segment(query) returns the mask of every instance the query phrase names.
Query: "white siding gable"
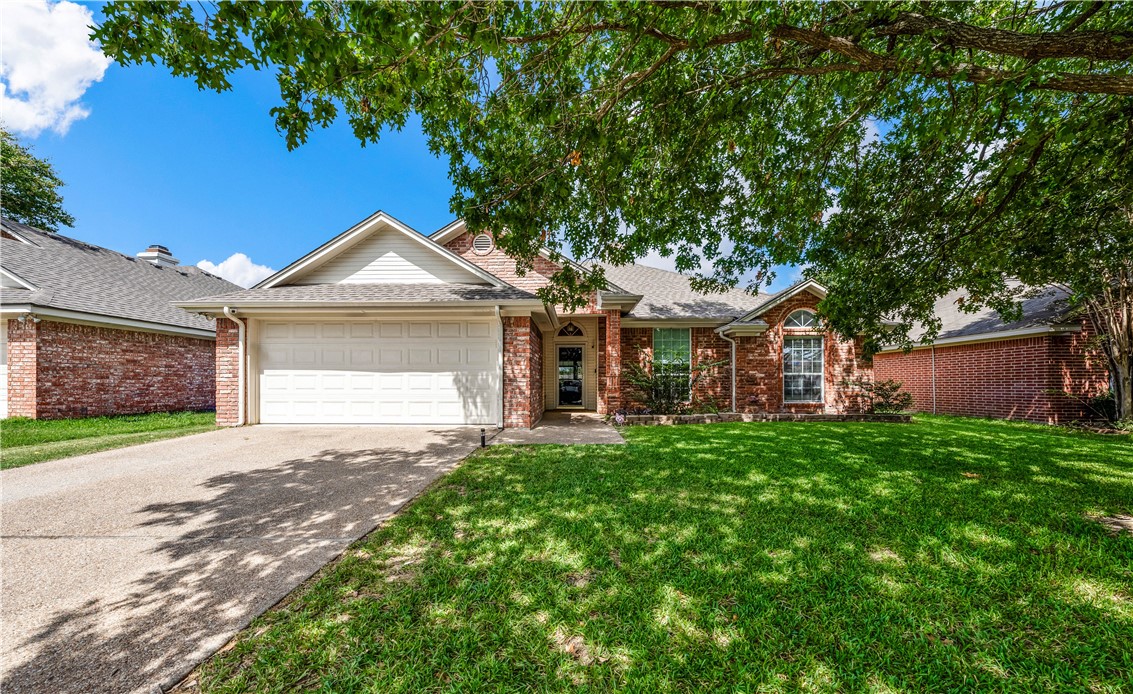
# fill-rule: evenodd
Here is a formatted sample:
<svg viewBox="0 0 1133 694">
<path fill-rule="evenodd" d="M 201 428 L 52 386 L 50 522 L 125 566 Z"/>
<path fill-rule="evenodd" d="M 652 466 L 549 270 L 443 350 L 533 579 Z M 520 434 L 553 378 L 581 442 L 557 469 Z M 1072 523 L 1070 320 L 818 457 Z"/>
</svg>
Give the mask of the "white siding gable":
<svg viewBox="0 0 1133 694">
<path fill-rule="evenodd" d="M 344 250 L 337 255 L 293 281 L 289 284 L 323 284 L 380 283 L 403 284 L 459 283 L 485 284 L 484 279 L 464 268 L 442 254 L 395 231 L 381 231 Z"/>
</svg>

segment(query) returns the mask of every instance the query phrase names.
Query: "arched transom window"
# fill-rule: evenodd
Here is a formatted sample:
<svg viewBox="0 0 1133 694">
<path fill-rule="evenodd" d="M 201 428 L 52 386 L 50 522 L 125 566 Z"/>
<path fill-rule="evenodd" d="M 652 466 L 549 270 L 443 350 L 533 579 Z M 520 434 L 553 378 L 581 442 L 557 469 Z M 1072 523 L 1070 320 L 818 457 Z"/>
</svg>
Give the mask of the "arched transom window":
<svg viewBox="0 0 1133 694">
<path fill-rule="evenodd" d="M 791 313 L 784 322 L 784 326 L 788 328 L 814 328 L 818 327 L 817 319 L 814 313 L 805 309 L 800 309 Z"/>
<path fill-rule="evenodd" d="M 579 337 L 583 336 L 583 332 L 580 327 L 572 322 L 571 321 L 559 330 L 558 335 L 560 337 Z"/>
</svg>

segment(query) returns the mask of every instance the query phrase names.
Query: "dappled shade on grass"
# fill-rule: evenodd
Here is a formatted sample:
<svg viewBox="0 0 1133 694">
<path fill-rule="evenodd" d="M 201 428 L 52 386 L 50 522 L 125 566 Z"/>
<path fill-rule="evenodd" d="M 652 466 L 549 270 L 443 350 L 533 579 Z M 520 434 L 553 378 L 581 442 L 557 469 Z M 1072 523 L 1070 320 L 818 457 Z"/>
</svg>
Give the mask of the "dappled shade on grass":
<svg viewBox="0 0 1133 694">
<path fill-rule="evenodd" d="M 1128 438 L 1082 435 L 1041 427 L 990 421 L 924 417 L 911 425 L 787 423 L 638 428 L 627 431 L 628 446 L 493 447 L 476 455 L 281 607 L 267 614 L 204 668 L 201 683 L 206 691 L 393 691 L 530 689 L 739 690 L 1123 690 L 1133 671 L 1133 535 L 1113 535 L 1090 517 L 1133 511 L 1133 446 Z"/>
</svg>

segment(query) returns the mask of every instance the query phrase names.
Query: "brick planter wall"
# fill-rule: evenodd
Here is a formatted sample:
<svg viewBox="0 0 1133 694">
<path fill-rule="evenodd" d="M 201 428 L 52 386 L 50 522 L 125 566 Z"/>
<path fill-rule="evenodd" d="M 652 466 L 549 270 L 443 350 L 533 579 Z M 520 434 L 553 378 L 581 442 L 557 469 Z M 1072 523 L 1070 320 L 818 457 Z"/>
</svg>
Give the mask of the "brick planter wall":
<svg viewBox="0 0 1133 694">
<path fill-rule="evenodd" d="M 1089 417 L 1089 411 L 1071 398 L 1046 392 L 1050 390 L 1066 390 L 1085 396 L 1100 394 L 1107 388 L 1107 372 L 1103 357 L 1089 350 L 1090 326 L 1084 323 L 1082 332 L 1031 337 L 970 344 L 937 346 L 935 350 L 936 387 L 935 412 L 943 414 L 1018 419 L 1042 423 L 1058 423 Z M 933 413 L 933 349 L 921 348 L 906 354 L 900 352 L 875 355 L 874 359 L 876 379 L 901 381 L 914 398 L 914 410 Z"/>
<path fill-rule="evenodd" d="M 47 419 L 188 410 L 205 410 L 214 407 L 214 341 L 206 339 L 48 321 L 21 324 L 11 319 L 8 326 L 9 348 L 9 415 Z"/>
</svg>

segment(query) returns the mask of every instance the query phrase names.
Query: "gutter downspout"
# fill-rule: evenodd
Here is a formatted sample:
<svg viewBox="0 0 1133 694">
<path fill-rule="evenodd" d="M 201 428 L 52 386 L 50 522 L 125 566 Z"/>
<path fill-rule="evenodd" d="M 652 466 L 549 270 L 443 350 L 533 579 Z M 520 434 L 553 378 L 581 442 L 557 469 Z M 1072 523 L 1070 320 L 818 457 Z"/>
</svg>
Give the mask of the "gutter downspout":
<svg viewBox="0 0 1133 694">
<path fill-rule="evenodd" d="M 714 331 L 722 338 L 730 343 L 731 355 L 730 373 L 731 377 L 731 413 L 736 413 L 736 374 L 737 370 L 736 357 L 736 352 L 737 346 L 735 341 L 723 333 L 721 328 Z"/>
<path fill-rule="evenodd" d="M 500 306 L 496 304 L 494 311 L 499 328 L 498 349 L 498 358 L 497 356 L 499 383 L 498 387 L 497 420 L 497 429 L 501 431 L 504 427 L 504 393 L 505 389 L 504 376 L 504 325 L 502 316 Z"/>
<path fill-rule="evenodd" d="M 935 356 L 935 343 L 931 347 L 931 376 L 932 392 L 933 414 L 937 414 L 937 392 L 936 379 Z"/>
<path fill-rule="evenodd" d="M 245 422 L 245 359 L 246 327 L 243 321 L 235 316 L 235 310 L 230 307 L 226 306 L 222 309 L 225 317 L 234 322 L 238 328 L 238 409 L 236 426 L 243 426 Z"/>
</svg>

